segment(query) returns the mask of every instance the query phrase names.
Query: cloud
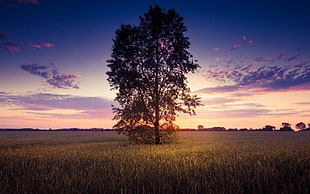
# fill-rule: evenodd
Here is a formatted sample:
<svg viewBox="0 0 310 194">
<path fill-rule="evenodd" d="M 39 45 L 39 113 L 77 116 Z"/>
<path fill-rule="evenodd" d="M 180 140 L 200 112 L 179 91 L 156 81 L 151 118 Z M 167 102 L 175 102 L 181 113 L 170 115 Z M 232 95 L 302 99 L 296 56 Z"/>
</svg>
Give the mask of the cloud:
<svg viewBox="0 0 310 194">
<path fill-rule="evenodd" d="M 223 86 L 211 87 L 202 89 L 197 91 L 198 92 L 211 94 L 214 93 L 223 93 L 232 92 L 236 91 L 240 89 L 240 86 L 234 85 L 225 85 L 227 86 Z"/>
<path fill-rule="evenodd" d="M 20 43 L 14 42 L 8 42 L 0 44 L 0 50 L 5 50 L 11 53 L 21 52 L 19 51 L 21 51 L 21 47 L 19 47 L 25 43 L 21 42 L 18 42 Z"/>
<path fill-rule="evenodd" d="M 214 58 L 215 63 L 216 62 L 223 61 L 227 63 L 231 63 L 232 61 L 231 57 L 218 57 Z"/>
<path fill-rule="evenodd" d="M 34 48 L 38 48 L 47 47 L 48 48 L 56 46 L 55 45 L 51 43 L 47 42 L 42 42 L 44 43 L 38 44 L 29 43 L 28 46 Z"/>
<path fill-rule="evenodd" d="M 44 71 L 46 70 L 50 67 L 48 66 L 41 65 L 35 64 L 27 64 L 29 65 L 24 64 L 22 66 L 21 64 L 21 69 L 30 73 L 34 75 L 35 75 L 45 78 L 49 78 L 51 73 L 52 72 Z"/>
<path fill-rule="evenodd" d="M 75 80 L 75 78 L 76 78 L 80 77 L 78 75 L 70 74 L 68 75 L 63 73 L 59 73 L 55 65 L 53 64 L 48 65 L 28 64 L 24 64 L 20 66 L 22 70 L 26 71 L 32 74 L 40 77 L 45 79 L 48 84 L 56 88 L 64 88 L 62 89 L 72 88 L 79 89 L 79 87 Z"/>
<path fill-rule="evenodd" d="M 55 45 L 51 43 L 47 42 L 43 42 L 42 45 L 43 46 L 50 48 L 48 47 L 54 47 Z"/>
<path fill-rule="evenodd" d="M 21 52 L 22 49 L 21 48 L 22 45 L 26 45 L 25 44 L 24 42 L 7 42 L 5 43 L 1 43 L 0 46 L 0 50 L 5 50 L 11 53 Z M 51 48 L 49 47 L 54 47 L 55 45 L 51 43 L 47 42 L 42 42 L 44 43 L 38 44 L 28 43 L 27 46 L 31 48 L 36 48 L 38 49 L 44 47 Z M 4 34 L 1 34 L 0 32 L 0 40 L 2 36 L 2 40 L 3 39 L 5 38 Z"/>
<path fill-rule="evenodd" d="M 214 48 L 211 50 L 215 51 L 219 51 L 221 49 L 219 48 Z"/>
<path fill-rule="evenodd" d="M 15 7 L 23 4 L 38 5 L 40 4 L 38 0 L 0 0 L 0 4 L 1 3 L 8 6 Z"/>
<path fill-rule="evenodd" d="M 29 104 L 35 104 L 41 108 L 44 109 L 62 109 L 81 110 L 85 111 L 102 109 L 109 108 L 111 107 L 112 101 L 103 99 L 104 98 L 96 97 L 86 97 L 67 95 L 63 95 L 47 93 L 37 93 L 39 94 L 34 94 L 22 96 L 18 96 L 17 98 L 25 109 L 25 110 L 29 110 Z"/>
<path fill-rule="evenodd" d="M 43 116 L 59 118 L 61 119 L 66 117 L 68 118 L 91 119 L 100 119 L 105 118 L 112 119 L 112 114 L 111 105 L 115 103 L 113 101 L 98 97 L 87 97 L 68 95 L 63 95 L 47 93 L 42 93 L 23 95 L 11 95 L 7 93 L 0 93 L 0 105 L 3 104 L 7 106 L 10 105 L 12 110 L 19 110 L 28 111 L 27 113 Z M 54 113 L 56 109 L 60 113 Z M 65 113 L 65 111 L 72 111 L 69 113 Z M 60 111 L 63 110 L 63 112 Z"/>
<path fill-rule="evenodd" d="M 304 105 L 310 105 L 310 102 L 299 102 L 294 104 L 301 105 L 303 106 Z"/>
<path fill-rule="evenodd" d="M 198 112 L 199 116 L 211 119 L 212 118 L 217 118 L 215 119 L 224 118 L 253 118 L 265 115 L 269 115 L 271 112 L 272 111 L 268 109 L 246 108 L 241 108 L 237 109 L 227 109 L 217 110 L 213 109 L 209 111 L 203 112 Z"/>
<path fill-rule="evenodd" d="M 215 110 L 226 109 L 233 110 L 243 108 L 251 109 L 255 108 L 256 109 L 265 108 L 265 106 L 261 104 L 255 103 L 250 103 L 248 102 L 244 103 L 242 102 L 242 98 L 210 98 L 212 99 L 208 99 L 203 102 L 204 105 L 209 107 L 209 109 Z M 241 102 L 237 103 L 235 103 L 239 101 Z"/>
<path fill-rule="evenodd" d="M 239 44 L 234 45 L 231 49 L 232 50 L 239 48 L 241 45 Z"/>
<path fill-rule="evenodd" d="M 47 80 L 47 83 L 58 88 L 72 88 L 79 89 L 79 87 L 77 83 L 76 85 L 74 78 L 78 78 L 79 77 L 78 75 L 74 75 L 58 74 L 54 74 L 51 78 Z"/>
<path fill-rule="evenodd" d="M 303 63 L 298 65 L 297 67 L 293 66 L 270 66 L 266 65 L 257 67 L 253 66 L 241 67 L 234 67 L 229 69 L 223 70 L 222 69 L 216 70 L 210 70 L 206 72 L 205 77 L 208 79 L 212 79 L 223 82 L 231 82 L 235 83 L 231 85 L 219 86 L 211 88 L 206 88 L 199 91 L 202 92 L 210 93 L 229 92 L 235 92 L 243 90 L 255 90 L 256 92 L 271 91 L 277 91 L 300 90 L 310 90 L 310 66 Z"/>
<path fill-rule="evenodd" d="M 223 104 L 217 104 L 217 103 L 212 106 L 208 107 L 208 111 L 197 111 L 197 112 L 200 117 L 212 119 L 213 118 L 219 119 L 220 118 L 253 118 L 263 116 L 276 117 L 283 116 L 296 115 L 300 115 L 305 113 L 301 111 L 297 111 L 293 109 L 270 109 L 264 105 L 255 103 L 236 103 L 227 101 L 226 103 L 224 99 L 223 100 Z"/>
<path fill-rule="evenodd" d="M 267 61 L 272 61 L 275 59 L 268 57 L 270 58 L 258 57 L 254 60 L 258 62 Z"/>
<path fill-rule="evenodd" d="M 215 105 L 219 105 L 228 103 L 235 102 L 241 99 L 225 98 L 210 98 L 212 99 L 207 99 L 202 102 L 204 105 L 208 106 Z"/>
<path fill-rule="evenodd" d="M 28 46 L 34 48 L 41 48 L 43 46 L 41 45 L 29 43 Z"/>
<path fill-rule="evenodd" d="M 297 55 L 295 56 L 290 57 L 286 60 L 291 61 L 297 59 L 297 57 L 300 55 Z"/>
<path fill-rule="evenodd" d="M 39 0 L 17 0 L 17 3 L 29 4 L 33 4 L 37 5 L 41 4 L 37 1 Z"/>
<path fill-rule="evenodd" d="M 310 71 L 309 58 L 302 56 L 299 54 L 291 57 L 287 57 L 282 54 L 277 55 L 273 57 L 255 56 L 249 56 L 249 57 L 240 55 L 236 56 L 225 53 L 219 52 L 219 55 L 214 58 L 212 63 L 217 65 L 211 64 L 209 65 L 207 70 L 204 71 L 203 77 L 208 80 L 218 82 L 218 86 L 205 88 L 198 91 L 198 92 L 213 93 L 219 93 L 223 92 L 228 93 L 232 93 L 236 96 L 252 95 L 256 93 L 270 92 L 301 91 L 310 90 Z M 236 49 L 240 47 L 240 44 L 235 44 L 230 50 Z M 249 37 L 243 36 L 242 40 L 247 41 Z M 217 47 L 211 50 L 217 50 Z"/>
<path fill-rule="evenodd" d="M 284 57 L 285 56 L 281 54 L 277 56 L 276 59 L 283 59 Z"/>
</svg>

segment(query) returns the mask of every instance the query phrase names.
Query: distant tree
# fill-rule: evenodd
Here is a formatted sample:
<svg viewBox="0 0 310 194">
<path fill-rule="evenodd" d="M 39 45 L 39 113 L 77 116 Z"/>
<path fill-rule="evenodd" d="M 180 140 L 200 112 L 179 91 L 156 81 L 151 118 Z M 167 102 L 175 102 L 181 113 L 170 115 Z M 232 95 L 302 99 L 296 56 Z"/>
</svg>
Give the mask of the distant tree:
<svg viewBox="0 0 310 194">
<path fill-rule="evenodd" d="M 296 128 L 300 130 L 305 130 L 306 128 L 306 124 L 302 122 L 300 122 L 296 124 Z"/>
<path fill-rule="evenodd" d="M 282 128 L 280 128 L 280 131 L 295 131 L 291 128 L 291 124 L 286 122 L 282 122 Z"/>
<path fill-rule="evenodd" d="M 226 128 L 224 127 L 213 127 L 211 128 L 206 128 L 200 129 L 203 131 L 226 131 Z"/>
<path fill-rule="evenodd" d="M 154 141 L 148 143 L 161 144 L 161 126 L 165 123 L 172 125 L 176 118 L 178 112 L 187 113 L 191 115 L 195 115 L 194 109 L 201 104 L 199 98 L 194 95 L 190 95 L 190 90 L 187 84 L 187 79 L 185 75 L 190 72 L 194 73 L 199 66 L 198 64 L 194 63 L 192 55 L 188 51 L 190 44 L 188 38 L 183 35 L 187 30 L 183 22 L 183 19 L 173 8 L 166 11 L 156 5 L 150 7 L 147 13 L 140 17 L 140 22 L 139 26 L 123 25 L 117 30 L 112 50 L 111 59 L 107 61 L 110 71 L 107 72 L 109 82 L 112 89 L 118 90 L 115 101 L 119 102 L 120 107 L 113 109 L 116 114 L 114 119 L 118 121 L 114 128 L 126 135 L 130 135 L 132 130 L 140 130 L 143 137 L 143 130 L 148 131 L 153 128 L 153 132 Z"/>
<path fill-rule="evenodd" d="M 202 125 L 198 125 L 198 130 L 200 130 L 204 129 L 204 126 Z"/>
<path fill-rule="evenodd" d="M 264 129 L 263 127 L 262 130 L 263 131 L 274 131 L 276 127 L 274 126 L 269 125 L 265 125 Z"/>
</svg>

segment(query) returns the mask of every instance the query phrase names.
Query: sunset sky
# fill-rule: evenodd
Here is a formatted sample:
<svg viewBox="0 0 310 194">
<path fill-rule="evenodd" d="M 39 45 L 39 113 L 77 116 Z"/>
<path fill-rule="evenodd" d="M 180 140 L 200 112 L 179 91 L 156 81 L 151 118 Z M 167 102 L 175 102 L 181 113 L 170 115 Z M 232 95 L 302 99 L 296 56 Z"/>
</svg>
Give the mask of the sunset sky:
<svg viewBox="0 0 310 194">
<path fill-rule="evenodd" d="M 185 35 L 190 38 L 191 46 L 190 51 L 201 67 L 197 73 L 188 75 L 188 83 L 193 94 L 199 95 L 202 99 L 204 106 L 198 109 L 196 117 L 180 114 L 176 123 L 182 128 L 196 128 L 200 124 L 206 127 L 222 126 L 228 128 L 261 128 L 268 124 L 280 128 L 282 122 L 291 123 L 294 129 L 297 122 L 310 123 L 310 0 L 246 0 L 242 1 L 220 0 L 193 0 L 179 1 L 165 0 L 159 1 L 147 0 L 64 0 L 0 0 L 0 128 L 17 128 L 26 127 L 47 129 L 71 127 L 90 128 L 96 127 L 111 128 L 116 121 L 112 120 L 113 116 L 111 105 L 118 105 L 113 101 L 116 91 L 111 91 L 105 74 L 107 70 L 106 62 L 110 57 L 115 30 L 122 24 L 139 24 L 139 17 L 147 11 L 149 5 L 157 4 L 165 9 L 174 8 L 183 18 L 188 30 Z"/>
</svg>

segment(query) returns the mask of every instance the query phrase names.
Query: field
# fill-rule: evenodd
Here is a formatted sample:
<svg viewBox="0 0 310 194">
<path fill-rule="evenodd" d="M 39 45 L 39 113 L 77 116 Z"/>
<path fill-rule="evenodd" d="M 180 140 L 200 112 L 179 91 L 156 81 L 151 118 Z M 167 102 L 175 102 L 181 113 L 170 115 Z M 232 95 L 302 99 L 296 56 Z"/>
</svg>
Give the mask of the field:
<svg viewBox="0 0 310 194">
<path fill-rule="evenodd" d="M 310 132 L 179 132 L 179 142 L 167 145 L 133 145 L 127 142 L 125 137 L 119 136 L 114 132 L 105 132 L 101 131 L 93 132 L 70 132 L 43 131 L 39 132 L 0 132 L 0 193 L 306 193 L 310 193 Z"/>
</svg>

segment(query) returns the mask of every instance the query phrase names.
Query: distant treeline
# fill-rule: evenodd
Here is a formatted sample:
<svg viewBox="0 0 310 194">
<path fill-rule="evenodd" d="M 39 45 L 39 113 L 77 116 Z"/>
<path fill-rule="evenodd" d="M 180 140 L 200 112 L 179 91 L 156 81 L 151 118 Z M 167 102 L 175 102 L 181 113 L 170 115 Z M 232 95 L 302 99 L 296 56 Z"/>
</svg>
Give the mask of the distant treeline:
<svg viewBox="0 0 310 194">
<path fill-rule="evenodd" d="M 239 128 L 241 129 L 235 128 L 230 128 L 226 129 L 225 127 L 219 127 L 205 128 L 201 125 L 198 126 L 198 129 L 188 128 L 178 129 L 178 131 L 294 131 L 290 126 L 290 124 L 286 123 L 282 123 L 283 127 L 279 128 L 281 129 L 276 129 L 276 127 L 269 125 L 267 125 L 263 128 L 255 129 L 249 128 L 251 129 L 245 128 Z M 2 128 L 0 131 L 115 131 L 114 129 L 94 128 L 89 128 L 85 129 L 81 128 L 72 128 L 52 129 L 45 129 L 25 128 L 12 129 L 8 128 Z M 300 131 L 310 131 L 310 124 L 308 128 L 302 128 L 298 130 Z"/>
<path fill-rule="evenodd" d="M 277 127 L 270 125 L 265 125 L 265 127 L 257 129 L 255 129 L 249 128 L 251 129 L 245 128 L 240 128 L 242 129 L 235 128 L 231 128 L 227 129 L 224 127 L 220 127 L 204 128 L 204 126 L 202 125 L 198 125 L 198 129 L 194 131 L 198 131 L 235 131 L 295 131 L 291 128 L 291 124 L 287 122 L 283 122 L 281 123 L 282 127 L 278 129 L 275 128 Z M 310 123 L 308 123 L 308 128 L 307 128 L 305 123 L 301 122 L 300 122 L 295 125 L 295 126 L 298 131 L 310 131 Z M 193 129 L 183 129 L 186 130 L 190 131 Z"/>
<path fill-rule="evenodd" d="M 26 128 L 16 128 L 18 129 L 2 128 L 4 129 L 0 129 L 0 131 L 114 131 L 114 129 L 95 128 L 84 129 L 78 128 L 70 128 L 54 129 L 42 129 Z"/>
<path fill-rule="evenodd" d="M 255 129 L 249 128 L 251 129 L 245 128 L 240 128 L 242 129 L 234 128 L 229 128 L 227 129 L 223 127 L 214 127 L 210 128 L 196 129 L 187 128 L 185 129 L 179 129 L 179 131 L 295 131 L 292 129 L 277 129 L 263 128 Z M 307 128 L 303 130 L 298 130 L 301 131 L 310 131 L 310 128 Z"/>
</svg>

